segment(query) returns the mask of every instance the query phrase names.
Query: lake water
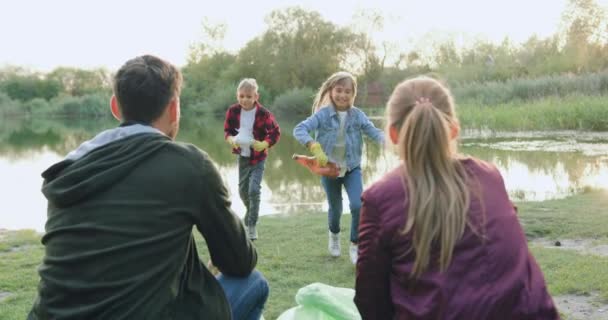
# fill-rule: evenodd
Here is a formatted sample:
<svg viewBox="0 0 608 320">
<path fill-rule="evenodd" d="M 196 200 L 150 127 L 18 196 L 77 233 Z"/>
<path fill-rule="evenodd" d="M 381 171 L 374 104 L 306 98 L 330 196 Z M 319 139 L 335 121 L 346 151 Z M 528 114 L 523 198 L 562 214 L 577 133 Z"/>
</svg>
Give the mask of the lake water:
<svg viewBox="0 0 608 320">
<path fill-rule="evenodd" d="M 460 144 L 460 152 L 495 163 L 503 175 L 507 189 L 513 200 L 523 200 L 536 201 L 566 197 L 589 188 L 608 188 L 608 133 L 553 132 L 494 133 L 493 132 L 464 132 Z M 43 231 L 46 217 L 46 201 L 40 191 L 42 181 L 41 172 L 64 157 L 67 153 L 102 130 L 115 127 L 116 123 L 109 119 L 0 119 L 0 193 L 3 206 L 0 215 L 0 229 L 15 229 L 28 228 Z M 291 156 L 295 153 L 306 154 L 307 150 L 296 142 L 291 133 L 296 121 L 279 120 L 282 130 L 281 142 L 271 152 L 266 164 L 266 169 L 262 186 L 262 200 L 260 214 L 288 214 L 326 210 L 325 197 L 318 177 L 311 174 L 292 160 Z M 231 192 L 234 210 L 240 215 L 244 215 L 244 208 L 238 196 L 238 173 L 235 156 L 231 154 L 230 148 L 223 140 L 223 119 L 202 118 L 195 120 L 183 121 L 178 140 L 192 143 L 209 153 L 216 162 Z M 399 161 L 393 153 L 370 142 L 365 147 L 362 168 L 366 186 L 397 165 Z M 348 208 L 345 194 L 344 208 Z"/>
</svg>

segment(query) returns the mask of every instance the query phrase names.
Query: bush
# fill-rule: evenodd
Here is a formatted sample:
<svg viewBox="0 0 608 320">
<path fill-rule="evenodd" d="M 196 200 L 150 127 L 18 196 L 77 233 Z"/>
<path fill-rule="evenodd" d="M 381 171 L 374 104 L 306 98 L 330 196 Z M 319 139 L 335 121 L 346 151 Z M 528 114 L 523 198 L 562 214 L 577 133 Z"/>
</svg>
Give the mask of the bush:
<svg viewBox="0 0 608 320">
<path fill-rule="evenodd" d="M 34 114 L 42 112 L 49 109 L 50 107 L 49 103 L 47 100 L 40 98 L 35 98 L 26 102 L 22 103 L 24 111 L 30 114 Z"/>
<path fill-rule="evenodd" d="M 311 111 L 311 107 L 315 93 L 311 88 L 299 88 L 290 90 L 278 96 L 274 101 L 272 105 L 273 113 L 285 115 L 309 115 Z"/>
<path fill-rule="evenodd" d="M 25 113 L 25 110 L 24 110 L 19 102 L 11 99 L 6 93 L 0 91 L 0 115 L 14 115 L 21 114 Z"/>
<path fill-rule="evenodd" d="M 109 103 L 110 97 L 105 95 L 101 93 L 96 93 L 94 94 L 88 94 L 80 97 L 81 104 L 80 115 L 89 116 L 105 116 L 110 114 L 110 108 Z"/>
<path fill-rule="evenodd" d="M 184 112 L 186 113 L 190 112 L 195 113 L 203 113 L 224 114 L 230 105 L 234 104 L 236 101 L 236 85 L 222 85 L 213 90 L 211 96 L 206 99 L 202 101 L 198 101 L 193 104 L 184 106 Z"/>
<path fill-rule="evenodd" d="M 503 104 L 515 101 L 523 102 L 526 101 L 532 101 L 549 97 L 565 97 L 574 94 L 589 96 L 598 96 L 608 94 L 608 70 L 603 72 L 578 75 L 567 74 L 546 76 L 537 78 L 520 78 L 512 79 L 502 82 L 494 81 L 479 83 L 471 83 L 458 86 L 454 86 L 453 92 L 458 103 L 477 103 L 485 105 L 494 105 Z"/>
</svg>

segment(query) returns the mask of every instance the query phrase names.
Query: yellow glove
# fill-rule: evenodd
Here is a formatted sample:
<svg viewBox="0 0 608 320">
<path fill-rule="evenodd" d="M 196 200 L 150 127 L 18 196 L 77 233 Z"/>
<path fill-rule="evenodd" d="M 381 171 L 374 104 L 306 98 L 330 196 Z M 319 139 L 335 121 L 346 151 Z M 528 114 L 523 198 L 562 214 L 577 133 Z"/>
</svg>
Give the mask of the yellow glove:
<svg viewBox="0 0 608 320">
<path fill-rule="evenodd" d="M 226 139 L 227 142 L 234 148 L 238 148 L 239 146 L 235 141 L 234 136 L 228 136 Z"/>
<path fill-rule="evenodd" d="M 260 152 L 261 152 L 269 147 L 269 143 L 266 141 L 259 141 L 255 140 L 252 146 L 255 151 Z"/>
<path fill-rule="evenodd" d="M 322 167 L 326 165 L 328 161 L 328 157 L 327 156 L 323 151 L 322 146 L 317 142 L 313 142 L 309 147 L 309 149 L 313 155 L 314 155 L 318 162 L 321 167 L 322 165 Z"/>
</svg>

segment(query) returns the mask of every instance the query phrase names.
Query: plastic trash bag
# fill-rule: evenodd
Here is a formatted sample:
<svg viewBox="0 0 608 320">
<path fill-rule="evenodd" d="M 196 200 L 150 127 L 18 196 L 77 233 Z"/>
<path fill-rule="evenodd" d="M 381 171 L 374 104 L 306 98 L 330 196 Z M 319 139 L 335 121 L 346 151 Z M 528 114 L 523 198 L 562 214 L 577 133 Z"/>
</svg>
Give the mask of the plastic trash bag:
<svg viewBox="0 0 608 320">
<path fill-rule="evenodd" d="M 234 137 L 234 141 L 242 148 L 246 148 L 250 147 L 253 143 L 254 139 L 251 133 L 244 132 L 240 132 Z"/>
<path fill-rule="evenodd" d="M 277 320 L 357 320 L 361 319 L 353 300 L 355 293 L 354 289 L 335 287 L 320 283 L 313 283 L 298 290 L 295 299 L 299 306 L 290 309 L 282 313 Z"/>
</svg>

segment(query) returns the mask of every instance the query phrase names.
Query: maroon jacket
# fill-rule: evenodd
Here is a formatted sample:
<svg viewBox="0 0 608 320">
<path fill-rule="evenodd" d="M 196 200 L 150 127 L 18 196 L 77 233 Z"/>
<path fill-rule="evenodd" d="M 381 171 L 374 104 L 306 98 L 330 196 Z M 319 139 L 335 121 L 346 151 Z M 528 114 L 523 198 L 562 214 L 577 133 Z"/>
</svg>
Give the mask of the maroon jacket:
<svg viewBox="0 0 608 320">
<path fill-rule="evenodd" d="M 485 227 L 483 240 L 467 226 L 463 237 L 456 243 L 451 263 L 445 273 L 439 272 L 438 262 L 439 248 L 433 248 L 430 268 L 415 281 L 411 276 L 415 254 L 406 252 L 412 247 L 410 236 L 401 233 L 405 225 L 408 205 L 407 192 L 402 181 L 401 168 L 391 171 L 362 194 L 362 208 L 360 218 L 355 303 L 364 319 L 536 319 L 560 319 L 548 292 L 542 272 L 529 251 L 526 239 L 516 214 L 516 210 L 509 199 L 500 173 L 494 166 L 479 160 L 467 159 L 462 161 L 469 174 L 479 183 L 477 191 L 471 191 L 470 220 L 474 225 Z"/>
<path fill-rule="evenodd" d="M 253 128 L 253 136 L 255 140 L 268 142 L 269 148 L 277 143 L 280 138 L 280 128 L 275 119 L 272 113 L 257 102 L 255 102 L 256 113 Z M 224 124 L 225 138 L 229 136 L 236 136 L 240 127 L 240 118 L 242 107 L 239 103 L 233 105 L 227 110 Z M 250 164 L 253 165 L 260 161 L 266 159 L 268 149 L 258 152 L 251 148 Z M 240 154 L 240 148 L 233 148 L 232 152 L 235 154 Z"/>
</svg>

